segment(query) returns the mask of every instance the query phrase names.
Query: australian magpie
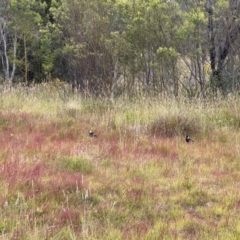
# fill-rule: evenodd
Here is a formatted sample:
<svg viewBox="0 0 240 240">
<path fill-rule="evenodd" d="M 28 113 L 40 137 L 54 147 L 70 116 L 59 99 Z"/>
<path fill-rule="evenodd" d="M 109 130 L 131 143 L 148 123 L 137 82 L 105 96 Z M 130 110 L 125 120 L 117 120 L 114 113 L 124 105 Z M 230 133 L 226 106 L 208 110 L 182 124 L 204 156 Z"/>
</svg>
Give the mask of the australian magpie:
<svg viewBox="0 0 240 240">
<path fill-rule="evenodd" d="M 194 142 L 188 135 L 186 135 L 186 139 L 185 137 L 187 143 Z"/>
<path fill-rule="evenodd" d="M 89 136 L 92 137 L 97 137 L 97 133 L 96 135 L 94 132 L 90 130 L 89 132 Z"/>
</svg>

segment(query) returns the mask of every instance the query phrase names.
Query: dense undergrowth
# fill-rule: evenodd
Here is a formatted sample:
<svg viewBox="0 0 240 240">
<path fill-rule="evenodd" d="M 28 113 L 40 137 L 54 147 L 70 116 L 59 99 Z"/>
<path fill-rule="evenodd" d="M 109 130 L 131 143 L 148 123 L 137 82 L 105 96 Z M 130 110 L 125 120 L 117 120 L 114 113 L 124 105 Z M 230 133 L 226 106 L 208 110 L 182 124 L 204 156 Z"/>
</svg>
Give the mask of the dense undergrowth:
<svg viewBox="0 0 240 240">
<path fill-rule="evenodd" d="M 239 191 L 240 173 L 239 150 L 240 100 L 236 96 L 216 100 L 141 98 L 131 101 L 120 99 L 115 101 L 87 99 L 75 96 L 63 98 L 59 93 L 47 87 L 38 87 L 28 90 L 18 88 L 8 92 L 3 91 L 0 97 L 0 186 L 1 190 L 0 201 L 0 239 L 240 239 L 240 195 Z M 185 142 L 185 134 L 189 134 L 195 141 L 192 145 Z M 90 128 L 98 134 L 97 138 L 88 137 Z"/>
</svg>

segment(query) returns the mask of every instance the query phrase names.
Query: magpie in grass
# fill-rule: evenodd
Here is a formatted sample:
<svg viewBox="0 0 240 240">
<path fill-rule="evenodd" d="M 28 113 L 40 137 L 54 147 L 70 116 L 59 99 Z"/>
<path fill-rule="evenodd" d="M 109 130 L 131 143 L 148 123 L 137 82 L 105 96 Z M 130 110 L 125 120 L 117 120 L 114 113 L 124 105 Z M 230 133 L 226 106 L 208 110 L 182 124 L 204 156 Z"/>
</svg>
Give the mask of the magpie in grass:
<svg viewBox="0 0 240 240">
<path fill-rule="evenodd" d="M 94 132 L 90 130 L 89 132 L 89 136 L 92 137 L 97 137 L 97 133 L 96 135 Z"/>
<path fill-rule="evenodd" d="M 186 135 L 186 139 L 185 137 L 187 143 L 194 142 L 188 135 Z"/>
</svg>

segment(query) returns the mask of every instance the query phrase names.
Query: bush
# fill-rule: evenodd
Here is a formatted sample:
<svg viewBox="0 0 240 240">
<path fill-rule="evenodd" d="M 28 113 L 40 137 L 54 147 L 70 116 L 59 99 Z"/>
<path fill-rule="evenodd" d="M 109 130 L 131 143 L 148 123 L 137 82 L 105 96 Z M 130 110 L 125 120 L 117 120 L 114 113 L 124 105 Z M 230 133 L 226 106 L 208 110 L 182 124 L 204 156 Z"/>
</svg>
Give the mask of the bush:
<svg viewBox="0 0 240 240">
<path fill-rule="evenodd" d="M 172 137 L 180 135 L 184 135 L 188 134 L 190 135 L 194 134 L 195 135 L 201 132 L 202 126 L 202 125 L 199 119 L 195 118 L 191 118 L 187 116 L 179 115 L 169 115 L 165 116 L 159 116 L 156 120 L 149 124 L 149 130 L 151 134 L 157 137 Z"/>
</svg>

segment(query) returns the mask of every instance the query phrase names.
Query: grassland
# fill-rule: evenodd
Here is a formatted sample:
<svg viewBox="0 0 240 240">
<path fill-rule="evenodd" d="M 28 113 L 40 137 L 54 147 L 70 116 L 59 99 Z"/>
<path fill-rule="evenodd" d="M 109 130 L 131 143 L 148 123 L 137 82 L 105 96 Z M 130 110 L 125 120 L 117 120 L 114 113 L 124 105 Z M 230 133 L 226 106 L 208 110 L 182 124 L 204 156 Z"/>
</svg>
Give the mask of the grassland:
<svg viewBox="0 0 240 240">
<path fill-rule="evenodd" d="M 40 86 L 30 89 L 16 88 L 10 92 L 2 91 L 0 99 L 0 239 L 107 239 L 142 239 L 146 240 L 159 239 L 240 239 L 240 152 L 239 148 L 240 132 L 240 99 L 232 96 L 222 99 L 204 101 L 181 99 L 143 98 L 132 101 L 120 99 L 115 101 L 86 99 L 75 96 L 66 96 L 47 86 Z M 186 132 L 196 141 L 192 144 L 187 144 L 184 139 Z M 91 129 L 98 134 L 98 138 L 90 138 L 87 133 Z"/>
</svg>

